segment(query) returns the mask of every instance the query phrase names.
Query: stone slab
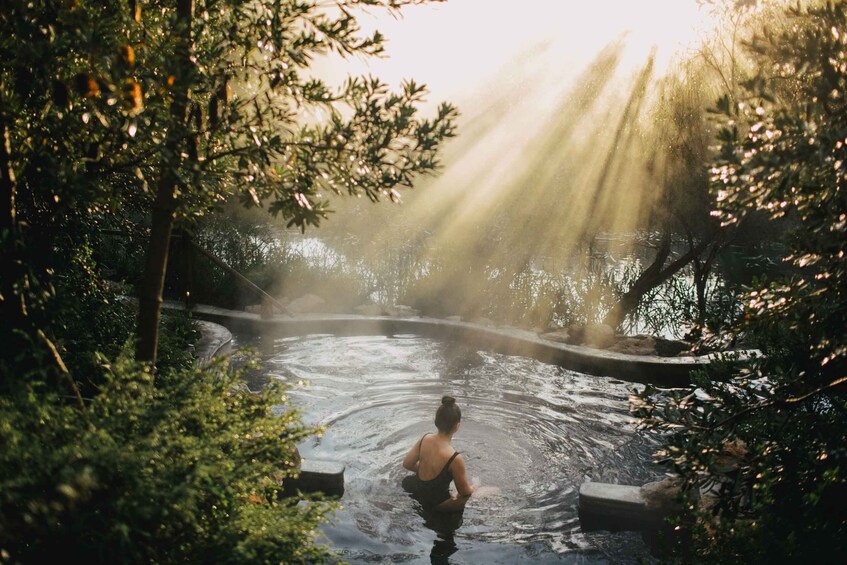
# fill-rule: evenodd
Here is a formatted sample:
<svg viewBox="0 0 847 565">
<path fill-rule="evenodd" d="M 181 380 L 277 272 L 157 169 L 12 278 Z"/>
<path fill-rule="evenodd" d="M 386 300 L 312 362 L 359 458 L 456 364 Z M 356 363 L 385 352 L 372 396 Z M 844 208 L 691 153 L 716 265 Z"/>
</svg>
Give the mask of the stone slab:
<svg viewBox="0 0 847 565">
<path fill-rule="evenodd" d="M 582 529 L 586 531 L 600 530 L 615 531 L 627 530 L 632 531 L 644 531 L 657 529 L 661 523 L 662 519 L 661 515 L 649 509 L 639 486 L 619 485 L 615 484 L 592 482 L 585 482 L 580 486 L 579 495 L 579 516 Z"/>
<path fill-rule="evenodd" d="M 304 492 L 319 492 L 331 496 L 342 496 L 344 492 L 344 478 L 345 466 L 340 462 L 325 460 L 308 459 L 304 458 L 301 462 L 299 477 L 285 479 L 285 492 L 293 492 L 297 490 Z"/>
</svg>

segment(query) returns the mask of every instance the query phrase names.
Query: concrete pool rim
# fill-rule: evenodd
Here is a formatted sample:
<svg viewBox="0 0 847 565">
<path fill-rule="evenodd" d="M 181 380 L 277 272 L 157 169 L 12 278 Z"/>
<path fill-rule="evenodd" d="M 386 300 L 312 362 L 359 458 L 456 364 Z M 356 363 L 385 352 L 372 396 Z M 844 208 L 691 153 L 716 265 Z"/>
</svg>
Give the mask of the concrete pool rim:
<svg viewBox="0 0 847 565">
<path fill-rule="evenodd" d="M 306 314 L 294 316 L 275 316 L 265 320 L 257 314 L 205 305 L 197 305 L 189 311 L 197 318 L 221 324 L 231 331 L 241 331 L 278 338 L 322 334 L 343 336 L 364 335 L 419 335 L 436 339 L 456 341 L 500 353 L 523 356 L 584 373 L 668 387 L 688 385 L 691 372 L 718 361 L 745 362 L 762 355 L 757 350 L 745 350 L 697 356 L 664 357 L 653 355 L 636 355 L 550 341 L 542 338 L 530 331 L 506 327 L 489 327 L 469 322 L 423 317 L 366 316 L 347 314 Z M 162 307 L 172 310 L 186 310 L 181 303 L 166 301 Z"/>
</svg>

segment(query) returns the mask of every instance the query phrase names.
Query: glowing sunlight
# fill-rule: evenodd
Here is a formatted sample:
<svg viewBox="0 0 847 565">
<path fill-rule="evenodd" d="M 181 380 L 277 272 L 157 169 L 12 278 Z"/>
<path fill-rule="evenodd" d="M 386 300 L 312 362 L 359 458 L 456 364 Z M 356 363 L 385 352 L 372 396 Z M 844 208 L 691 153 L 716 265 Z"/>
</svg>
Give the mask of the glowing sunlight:
<svg viewBox="0 0 847 565">
<path fill-rule="evenodd" d="M 402 210 L 361 209 L 361 213 L 377 215 L 386 233 L 399 231 L 428 242 L 424 253 L 453 253 L 466 263 L 480 262 L 508 250 L 510 268 L 517 272 L 531 264 L 547 265 L 548 260 L 567 261 L 568 250 L 600 233 L 630 234 L 641 228 L 653 203 L 661 199 L 668 176 L 660 128 L 653 127 L 663 111 L 656 103 L 690 47 L 709 30 L 710 20 L 694 0 L 606 0 L 582 3 L 538 0 L 522 3 L 519 10 L 508 3 L 477 0 L 453 0 L 442 4 L 412 7 L 399 18 L 371 15 L 361 21 L 387 35 L 387 58 L 377 61 L 353 61 L 353 73 L 372 73 L 395 86 L 412 76 L 430 87 L 429 105 L 448 100 L 458 105 L 461 114 L 457 138 L 445 147 L 442 173 L 432 179 L 420 179 L 414 192 L 404 193 Z M 392 239 L 370 232 L 375 241 Z M 337 198 L 334 207 L 352 206 Z"/>
</svg>

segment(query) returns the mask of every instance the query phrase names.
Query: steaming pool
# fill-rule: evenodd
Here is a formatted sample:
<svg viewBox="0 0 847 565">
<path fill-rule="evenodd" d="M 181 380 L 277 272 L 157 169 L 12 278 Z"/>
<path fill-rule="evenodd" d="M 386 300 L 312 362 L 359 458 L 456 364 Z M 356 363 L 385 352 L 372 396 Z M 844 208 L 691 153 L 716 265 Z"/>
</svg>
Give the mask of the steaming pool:
<svg viewBox="0 0 847 565">
<path fill-rule="evenodd" d="M 659 468 L 650 463 L 652 439 L 634 430 L 626 399 L 634 384 L 603 377 L 595 377 L 521 357 L 509 356 L 413 335 L 338 337 L 329 334 L 277 339 L 271 356 L 265 355 L 262 373 L 247 383 L 253 389 L 266 379 L 278 379 L 289 385 L 288 394 L 307 424 L 327 426 L 325 434 L 300 446 L 302 457 L 338 461 L 346 465 L 343 506 L 322 529 L 327 544 L 352 563 L 477 563 L 558 562 L 573 563 L 633 563 L 649 555 L 638 533 L 581 532 L 577 506 L 579 485 L 585 480 L 631 484 L 648 482 L 661 475 Z M 408 472 L 400 466 L 403 455 L 424 433 L 434 430 L 433 416 L 443 394 L 455 395 L 463 411 L 462 425 L 452 444 L 464 454 L 471 483 L 500 487 L 501 494 L 472 499 L 459 521 L 426 515 L 400 484 Z M 255 345 L 254 337 L 236 336 L 237 345 Z"/>
</svg>

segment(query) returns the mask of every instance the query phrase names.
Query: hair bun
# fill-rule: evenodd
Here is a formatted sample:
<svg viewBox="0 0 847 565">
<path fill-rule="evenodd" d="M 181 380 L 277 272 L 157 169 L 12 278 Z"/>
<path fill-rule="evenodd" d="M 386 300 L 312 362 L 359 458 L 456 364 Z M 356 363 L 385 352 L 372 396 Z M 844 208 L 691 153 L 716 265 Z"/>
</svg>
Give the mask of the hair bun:
<svg viewBox="0 0 847 565">
<path fill-rule="evenodd" d="M 442 397 L 442 405 L 449 406 L 455 405 L 456 401 L 454 397 L 446 395 Z"/>
</svg>

